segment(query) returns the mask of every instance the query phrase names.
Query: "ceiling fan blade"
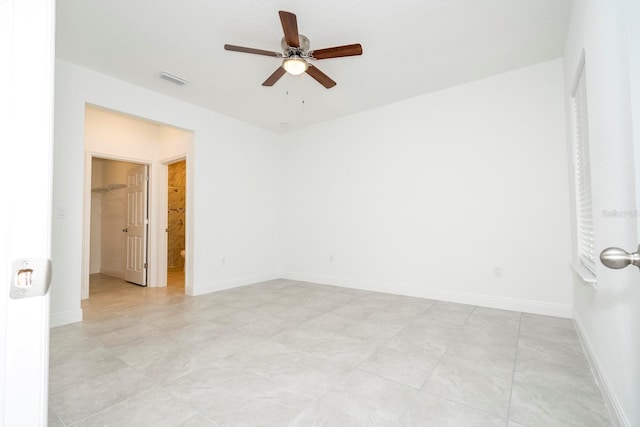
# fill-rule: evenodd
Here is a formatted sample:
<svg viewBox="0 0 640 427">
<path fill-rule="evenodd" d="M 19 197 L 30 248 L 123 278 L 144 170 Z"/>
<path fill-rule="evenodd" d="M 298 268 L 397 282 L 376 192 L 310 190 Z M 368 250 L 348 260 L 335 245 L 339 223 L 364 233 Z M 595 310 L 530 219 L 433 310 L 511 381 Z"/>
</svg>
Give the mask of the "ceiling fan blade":
<svg viewBox="0 0 640 427">
<path fill-rule="evenodd" d="M 309 52 L 312 57 L 316 59 L 325 59 L 341 57 L 362 55 L 363 52 L 361 44 L 351 44 L 342 46 L 328 48 L 316 50 Z"/>
<path fill-rule="evenodd" d="M 278 52 L 262 50 L 260 49 L 251 48 L 240 46 L 225 44 L 224 47 L 225 50 L 254 54 L 269 56 L 276 57 L 282 57 L 282 54 Z"/>
<path fill-rule="evenodd" d="M 299 36 L 297 24 L 297 20 L 296 15 L 290 12 L 283 11 L 279 11 L 280 18 L 287 45 L 291 47 L 299 47 Z"/>
<path fill-rule="evenodd" d="M 335 86 L 337 83 L 321 71 L 316 67 L 310 64 L 305 72 L 308 74 L 326 88 L 329 89 Z"/>
<path fill-rule="evenodd" d="M 286 75 L 286 70 L 281 66 L 271 75 L 262 83 L 262 86 L 273 86 L 285 73 Z"/>
</svg>

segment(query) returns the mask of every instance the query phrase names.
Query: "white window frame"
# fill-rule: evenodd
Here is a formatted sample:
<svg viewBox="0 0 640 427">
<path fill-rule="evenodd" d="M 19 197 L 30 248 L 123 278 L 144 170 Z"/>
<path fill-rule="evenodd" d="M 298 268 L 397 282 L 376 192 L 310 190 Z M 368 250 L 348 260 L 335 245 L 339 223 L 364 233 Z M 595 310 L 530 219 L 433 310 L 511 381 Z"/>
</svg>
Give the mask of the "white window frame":
<svg viewBox="0 0 640 427">
<path fill-rule="evenodd" d="M 585 58 L 584 51 L 579 62 L 575 79 L 571 94 L 572 138 L 573 144 L 573 158 L 575 186 L 575 201 L 577 261 L 593 275 L 592 280 L 595 280 L 596 268 L 596 256 L 594 242 L 594 234 L 590 162 L 589 149 L 589 138 Z"/>
</svg>

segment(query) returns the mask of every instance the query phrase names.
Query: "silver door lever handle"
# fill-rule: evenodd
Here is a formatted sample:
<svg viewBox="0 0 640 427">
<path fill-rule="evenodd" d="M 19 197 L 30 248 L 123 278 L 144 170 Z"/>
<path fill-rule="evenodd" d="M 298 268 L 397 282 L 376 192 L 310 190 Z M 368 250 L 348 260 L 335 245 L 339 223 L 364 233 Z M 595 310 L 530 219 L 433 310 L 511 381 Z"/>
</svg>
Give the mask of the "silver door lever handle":
<svg viewBox="0 0 640 427">
<path fill-rule="evenodd" d="M 600 257 L 602 264 L 611 269 L 621 269 L 631 264 L 640 268 L 640 245 L 636 252 L 630 253 L 620 248 L 612 247 L 606 249 L 601 252 Z"/>
</svg>

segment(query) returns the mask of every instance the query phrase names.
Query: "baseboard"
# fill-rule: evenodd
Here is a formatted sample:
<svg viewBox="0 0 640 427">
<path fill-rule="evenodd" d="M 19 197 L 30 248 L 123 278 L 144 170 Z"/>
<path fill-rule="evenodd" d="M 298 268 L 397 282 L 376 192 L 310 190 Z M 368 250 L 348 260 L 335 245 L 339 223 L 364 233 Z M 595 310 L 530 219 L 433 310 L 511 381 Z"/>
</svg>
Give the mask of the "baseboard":
<svg viewBox="0 0 640 427">
<path fill-rule="evenodd" d="M 52 313 L 50 316 L 50 326 L 51 328 L 65 325 L 82 321 L 83 315 L 82 309 L 73 310 L 59 313 Z"/>
<path fill-rule="evenodd" d="M 266 274 L 242 277 L 218 281 L 208 282 L 205 284 L 196 284 L 186 289 L 186 293 L 192 296 L 196 296 L 238 287 L 257 283 L 265 281 L 277 279 L 281 277 L 280 273 L 275 272 Z"/>
<path fill-rule="evenodd" d="M 588 336 L 585 332 L 584 326 L 577 312 L 575 312 L 574 318 L 578 335 L 588 361 L 594 374 L 595 378 L 599 385 L 605 402 L 609 411 L 614 427 L 630 427 L 631 425 L 625 414 L 621 405 L 614 392 L 606 375 L 602 369 L 598 359 L 593 349 L 593 346 Z"/>
<path fill-rule="evenodd" d="M 573 318 L 572 305 L 530 300 L 519 299 L 497 296 L 433 288 L 422 288 L 418 291 L 412 286 L 394 283 L 393 287 L 386 283 L 367 283 L 360 281 L 328 276 L 319 276 L 289 272 L 281 273 L 281 278 L 359 289 L 371 291 L 388 293 L 460 303 L 513 311 L 567 318 Z"/>
<path fill-rule="evenodd" d="M 101 267 L 100 272 L 102 274 L 113 277 L 121 279 L 124 279 L 125 275 L 124 271 L 117 270 L 103 267 Z"/>
</svg>

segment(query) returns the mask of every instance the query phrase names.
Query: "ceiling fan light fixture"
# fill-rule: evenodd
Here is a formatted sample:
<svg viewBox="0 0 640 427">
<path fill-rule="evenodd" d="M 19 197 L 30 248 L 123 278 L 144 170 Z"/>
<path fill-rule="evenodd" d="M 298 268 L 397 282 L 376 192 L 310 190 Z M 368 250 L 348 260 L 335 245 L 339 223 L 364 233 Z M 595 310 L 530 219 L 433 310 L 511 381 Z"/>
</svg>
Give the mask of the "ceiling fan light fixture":
<svg viewBox="0 0 640 427">
<path fill-rule="evenodd" d="M 284 69 L 290 74 L 295 75 L 299 75 L 307 71 L 309 65 L 303 58 L 298 55 L 293 55 L 283 60 L 283 65 Z"/>
</svg>

